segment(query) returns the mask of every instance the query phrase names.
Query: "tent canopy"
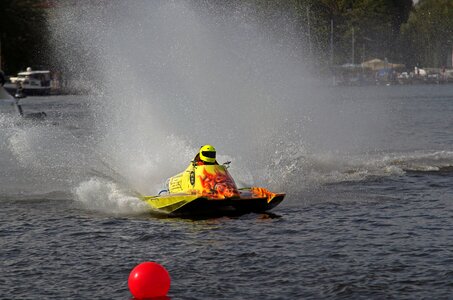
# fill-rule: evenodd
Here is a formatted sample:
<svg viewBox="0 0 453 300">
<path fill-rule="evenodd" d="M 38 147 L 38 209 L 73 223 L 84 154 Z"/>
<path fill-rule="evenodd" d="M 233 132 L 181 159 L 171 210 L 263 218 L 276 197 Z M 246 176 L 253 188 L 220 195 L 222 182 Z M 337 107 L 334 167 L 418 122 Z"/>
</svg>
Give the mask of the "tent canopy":
<svg viewBox="0 0 453 300">
<path fill-rule="evenodd" d="M 403 64 L 392 63 L 376 58 L 375 58 L 368 61 L 362 63 L 362 67 L 367 68 L 368 68 L 374 71 L 384 69 L 400 69 L 405 68 L 405 65 Z"/>
</svg>

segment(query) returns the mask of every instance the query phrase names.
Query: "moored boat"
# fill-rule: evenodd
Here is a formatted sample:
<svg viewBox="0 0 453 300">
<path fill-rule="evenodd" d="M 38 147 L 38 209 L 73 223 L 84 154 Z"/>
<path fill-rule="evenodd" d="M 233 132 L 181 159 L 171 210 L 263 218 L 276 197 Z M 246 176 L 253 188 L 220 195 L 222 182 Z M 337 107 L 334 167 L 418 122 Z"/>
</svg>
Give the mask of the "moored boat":
<svg viewBox="0 0 453 300">
<path fill-rule="evenodd" d="M 19 72 L 16 77 L 10 77 L 8 82 L 4 83 L 4 87 L 10 94 L 14 95 L 20 86 L 26 95 L 49 95 L 51 91 L 51 80 L 50 71 L 46 70 L 32 70 L 31 68 L 27 68 L 26 72 Z"/>
</svg>

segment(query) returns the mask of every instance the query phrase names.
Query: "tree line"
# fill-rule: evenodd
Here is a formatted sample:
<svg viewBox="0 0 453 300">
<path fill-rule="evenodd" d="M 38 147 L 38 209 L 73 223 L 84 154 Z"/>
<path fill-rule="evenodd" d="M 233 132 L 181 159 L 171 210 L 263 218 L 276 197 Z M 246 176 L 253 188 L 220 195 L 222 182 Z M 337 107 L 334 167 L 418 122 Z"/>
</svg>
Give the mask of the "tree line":
<svg viewBox="0 0 453 300">
<path fill-rule="evenodd" d="M 273 0 L 254 0 L 260 7 L 271 7 L 271 9 L 288 8 L 294 12 L 293 17 L 297 20 L 300 39 L 304 41 L 306 53 L 314 52 L 319 65 L 323 66 L 340 65 L 347 63 L 357 64 L 373 58 L 387 59 L 392 62 L 403 63 L 409 68 L 416 66 L 423 67 L 441 67 L 452 66 L 451 58 L 453 49 L 453 0 L 420 0 L 415 4 L 410 0 Z"/>
<path fill-rule="evenodd" d="M 29 0 L 0 0 L 0 44 L 1 64 L 0 69 L 4 70 L 6 74 L 14 74 L 23 69 L 29 66 L 46 65 L 48 61 L 46 53 L 47 46 L 46 39 L 48 35 L 46 20 L 47 16 L 46 7 L 43 5 L 44 1 Z"/>
<path fill-rule="evenodd" d="M 373 58 L 387 59 L 393 62 L 402 63 L 409 67 L 446 67 L 453 48 L 453 0 L 419 0 L 417 4 L 410 0 L 255 0 L 231 1 L 205 0 L 220 5 L 253 5 L 258 19 L 271 28 L 276 27 L 269 23 L 278 15 L 285 15 L 294 26 L 297 38 L 304 46 L 306 55 L 312 55 L 319 66 L 326 67 L 348 63 L 358 63 Z M 37 0 L 0 0 L 0 32 L 1 68 L 8 74 L 12 74 L 28 66 L 51 65 L 47 43 L 49 34 L 46 22 L 50 8 L 45 5 L 49 1 Z"/>
</svg>

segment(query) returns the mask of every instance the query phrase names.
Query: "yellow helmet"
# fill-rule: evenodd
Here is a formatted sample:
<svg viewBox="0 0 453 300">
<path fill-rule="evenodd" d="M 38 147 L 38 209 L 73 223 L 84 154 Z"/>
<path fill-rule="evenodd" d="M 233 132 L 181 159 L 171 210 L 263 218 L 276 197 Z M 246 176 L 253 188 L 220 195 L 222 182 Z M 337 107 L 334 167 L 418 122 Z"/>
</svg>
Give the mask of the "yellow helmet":
<svg viewBox="0 0 453 300">
<path fill-rule="evenodd" d="M 199 156 L 202 161 L 209 163 L 214 163 L 216 160 L 216 149 L 211 145 L 205 145 L 201 147 L 199 152 Z"/>
</svg>

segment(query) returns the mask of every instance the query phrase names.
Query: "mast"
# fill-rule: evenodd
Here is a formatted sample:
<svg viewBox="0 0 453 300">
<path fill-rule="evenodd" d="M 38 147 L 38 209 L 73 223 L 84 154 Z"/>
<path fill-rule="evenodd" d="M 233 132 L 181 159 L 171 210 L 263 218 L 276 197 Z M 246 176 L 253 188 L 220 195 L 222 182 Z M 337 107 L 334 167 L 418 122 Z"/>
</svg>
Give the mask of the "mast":
<svg viewBox="0 0 453 300">
<path fill-rule="evenodd" d="M 354 27 L 352 27 L 352 63 L 354 66 L 355 62 L 355 36 Z"/>
<path fill-rule="evenodd" d="M 334 22 L 332 17 L 331 19 L 331 23 L 330 40 L 330 67 L 332 75 L 332 85 L 335 86 L 336 86 L 336 80 L 334 68 L 334 55 L 333 42 L 334 26 Z"/>
<path fill-rule="evenodd" d="M 306 11 L 308 23 L 308 38 L 309 48 L 310 60 L 312 56 L 312 50 L 311 33 L 310 16 L 310 6 L 307 6 Z"/>
<path fill-rule="evenodd" d="M 331 23 L 330 40 L 330 62 L 331 68 L 333 65 L 333 39 L 334 27 L 334 23 L 333 19 L 331 19 Z"/>
<path fill-rule="evenodd" d="M 453 45 L 451 48 L 451 66 L 453 69 Z"/>
</svg>

